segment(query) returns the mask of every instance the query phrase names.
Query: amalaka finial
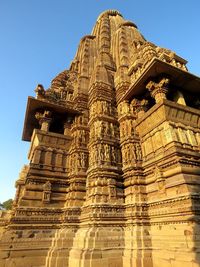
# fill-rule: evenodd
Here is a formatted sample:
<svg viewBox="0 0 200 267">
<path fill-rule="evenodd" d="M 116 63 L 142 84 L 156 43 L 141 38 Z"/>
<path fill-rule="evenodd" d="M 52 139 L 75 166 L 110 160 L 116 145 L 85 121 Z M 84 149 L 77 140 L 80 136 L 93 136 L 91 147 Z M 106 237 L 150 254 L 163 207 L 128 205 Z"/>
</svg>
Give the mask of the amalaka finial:
<svg viewBox="0 0 200 267">
<path fill-rule="evenodd" d="M 99 16 L 97 20 L 99 20 L 105 15 L 111 16 L 115 16 L 119 15 L 119 16 L 123 17 L 121 13 L 119 11 L 115 10 L 107 10 L 103 12 L 99 15 Z"/>
</svg>

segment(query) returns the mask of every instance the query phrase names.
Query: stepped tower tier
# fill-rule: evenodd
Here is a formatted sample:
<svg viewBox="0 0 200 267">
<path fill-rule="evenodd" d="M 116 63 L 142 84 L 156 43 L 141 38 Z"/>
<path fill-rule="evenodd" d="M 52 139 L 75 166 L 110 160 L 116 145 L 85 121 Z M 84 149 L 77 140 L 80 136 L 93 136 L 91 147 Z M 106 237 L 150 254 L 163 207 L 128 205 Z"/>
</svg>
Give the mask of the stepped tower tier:
<svg viewBox="0 0 200 267">
<path fill-rule="evenodd" d="M 24 166 L 16 183 L 16 193 L 12 210 L 9 214 L 0 213 L 0 267 L 134 267 L 175 267 L 180 266 L 195 267 L 200 266 L 199 241 L 200 156 L 200 78 L 190 73 L 187 69 L 185 60 L 172 51 L 158 46 L 146 40 L 133 22 L 127 21 L 118 11 L 109 10 L 100 14 L 90 35 L 84 36 L 81 40 L 75 56 L 69 68 L 56 76 L 47 90 L 40 83 L 35 88 L 36 97 L 28 97 L 22 140 L 30 141 L 30 149 L 28 154 L 29 164 Z"/>
</svg>

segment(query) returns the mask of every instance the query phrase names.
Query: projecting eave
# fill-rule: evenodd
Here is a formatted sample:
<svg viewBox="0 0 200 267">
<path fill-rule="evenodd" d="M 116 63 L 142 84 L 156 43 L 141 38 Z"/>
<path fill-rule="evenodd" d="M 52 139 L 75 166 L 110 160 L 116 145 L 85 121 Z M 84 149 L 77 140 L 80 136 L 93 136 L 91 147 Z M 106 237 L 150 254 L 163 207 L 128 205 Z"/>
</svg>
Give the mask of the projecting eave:
<svg viewBox="0 0 200 267">
<path fill-rule="evenodd" d="M 36 98 L 29 96 L 28 98 L 25 116 L 24 125 L 23 129 L 22 140 L 27 141 L 31 141 L 31 137 L 34 129 L 38 129 L 39 128 L 39 124 L 36 118 L 35 117 L 36 112 L 41 111 L 48 110 L 52 112 L 52 113 L 64 118 L 65 120 L 69 116 L 74 116 L 81 113 L 77 111 L 77 110 L 60 105 L 45 101 L 36 99 Z"/>
<path fill-rule="evenodd" d="M 127 91 L 123 96 L 120 101 L 133 99 L 131 98 L 141 95 L 145 92 L 146 88 L 146 83 L 151 79 L 163 74 L 163 75 L 167 75 L 170 79 L 170 83 L 172 87 L 174 86 L 190 92 L 193 93 L 199 93 L 200 91 L 200 78 L 186 71 L 176 67 L 168 63 L 162 61 L 157 58 L 154 58 L 138 79 L 132 84 L 131 85 Z"/>
</svg>

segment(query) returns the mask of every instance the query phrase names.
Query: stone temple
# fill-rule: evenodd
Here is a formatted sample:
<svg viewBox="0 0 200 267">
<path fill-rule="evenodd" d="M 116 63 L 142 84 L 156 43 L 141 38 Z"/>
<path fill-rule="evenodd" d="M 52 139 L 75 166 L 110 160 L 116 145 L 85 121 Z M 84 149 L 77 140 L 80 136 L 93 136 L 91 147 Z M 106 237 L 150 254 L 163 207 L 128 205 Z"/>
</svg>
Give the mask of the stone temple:
<svg viewBox="0 0 200 267">
<path fill-rule="evenodd" d="M 29 165 L 24 166 L 16 183 L 16 193 L 12 211 L 8 214 L 2 211 L 0 221 L 0 267 L 195 267 L 200 266 L 200 79 L 188 71 L 186 65 L 187 61 L 170 50 L 158 46 L 146 40 L 133 23 L 124 19 L 118 11 L 108 10 L 99 16 L 92 32 L 81 39 L 76 55 L 68 70 L 62 72 L 52 80 L 50 88 L 45 89 L 40 84 L 35 88 L 36 97 L 28 97 L 23 134 L 23 140 L 30 141 Z"/>
</svg>

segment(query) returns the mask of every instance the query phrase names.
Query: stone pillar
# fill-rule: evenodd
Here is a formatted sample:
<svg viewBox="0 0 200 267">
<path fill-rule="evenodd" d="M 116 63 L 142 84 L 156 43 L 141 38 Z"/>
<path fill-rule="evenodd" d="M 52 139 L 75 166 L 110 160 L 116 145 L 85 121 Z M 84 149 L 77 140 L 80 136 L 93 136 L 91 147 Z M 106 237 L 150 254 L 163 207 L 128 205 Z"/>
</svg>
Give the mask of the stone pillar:
<svg viewBox="0 0 200 267">
<path fill-rule="evenodd" d="M 86 200 L 89 203 L 103 203 L 108 202 L 110 198 L 114 201 L 117 201 L 118 195 L 111 192 L 117 191 L 116 186 L 116 179 L 118 179 L 119 163 L 120 158 L 119 155 L 119 137 L 118 123 L 115 116 L 116 114 L 116 109 L 113 104 L 111 100 L 109 102 L 106 98 L 99 100 L 93 99 L 90 103 L 90 119 L 89 123 L 90 129 L 90 135 L 89 150 L 90 156 L 89 160 L 88 181 L 88 189 Z M 112 184 L 112 190 L 110 190 L 110 184 Z M 94 89 L 98 91 L 98 88 Z"/>
<path fill-rule="evenodd" d="M 143 266 L 142 262 L 145 257 L 149 258 L 148 251 L 146 256 L 145 245 L 146 240 L 143 233 L 148 230 L 145 224 L 147 222 L 147 218 L 145 208 L 147 200 L 146 197 L 145 187 L 143 183 L 143 172 L 142 163 L 143 161 L 141 148 L 139 135 L 136 131 L 137 118 L 139 118 L 145 114 L 147 102 L 146 100 L 139 100 L 135 99 L 129 104 L 126 100 L 118 104 L 118 119 L 120 126 L 120 143 L 122 154 L 122 166 L 124 182 L 124 193 L 125 201 L 124 205 L 125 209 L 125 219 L 126 221 L 124 229 L 124 243 L 125 248 L 123 254 L 123 266 L 130 267 L 139 265 Z"/>
<path fill-rule="evenodd" d="M 168 86 L 170 81 L 169 79 L 164 77 L 165 78 L 160 79 L 160 81 L 158 83 L 153 81 L 148 82 L 148 85 L 147 83 L 146 87 L 150 92 L 151 96 L 154 98 L 156 103 L 157 103 L 163 100 L 164 99 L 166 99 L 166 95 L 168 91 Z"/>
<path fill-rule="evenodd" d="M 49 147 L 49 149 L 48 147 L 45 153 L 45 157 L 44 161 L 45 169 L 47 169 L 51 170 L 52 168 L 52 159 L 53 149 Z"/>
<path fill-rule="evenodd" d="M 37 147 L 36 147 L 34 151 L 33 158 L 32 156 L 31 163 L 36 164 L 40 164 L 41 154 L 41 148 Z"/>
<path fill-rule="evenodd" d="M 82 115 L 76 117 L 71 126 L 69 125 L 69 122 L 69 121 L 65 123 L 65 130 L 64 134 L 68 135 L 69 130 L 69 126 L 72 127 L 71 128 L 70 132 L 73 139 L 72 140 L 71 146 L 69 150 L 68 158 L 69 168 L 69 188 L 66 201 L 66 216 L 67 212 L 78 207 L 80 208 L 83 203 L 85 195 L 85 189 L 86 177 L 87 163 L 88 153 L 87 149 L 88 129 L 87 125 L 88 121 L 88 114 L 87 112 Z M 77 211 L 77 217 L 80 215 Z"/>
<path fill-rule="evenodd" d="M 55 160 L 55 168 L 53 168 L 57 171 L 62 171 L 63 169 L 63 152 L 62 150 L 58 150 L 54 153 L 56 153 Z"/>
<path fill-rule="evenodd" d="M 49 130 L 50 124 L 52 120 L 51 116 L 51 112 L 49 111 L 44 111 L 43 113 L 37 112 L 35 115 L 36 119 L 38 120 L 40 125 L 41 125 L 41 130 L 44 131 L 48 132 Z"/>
</svg>

